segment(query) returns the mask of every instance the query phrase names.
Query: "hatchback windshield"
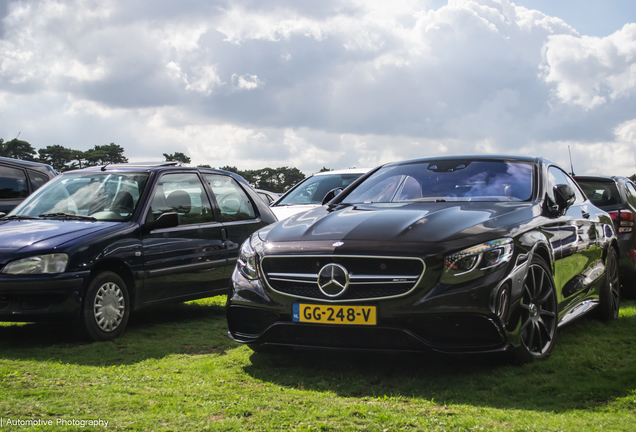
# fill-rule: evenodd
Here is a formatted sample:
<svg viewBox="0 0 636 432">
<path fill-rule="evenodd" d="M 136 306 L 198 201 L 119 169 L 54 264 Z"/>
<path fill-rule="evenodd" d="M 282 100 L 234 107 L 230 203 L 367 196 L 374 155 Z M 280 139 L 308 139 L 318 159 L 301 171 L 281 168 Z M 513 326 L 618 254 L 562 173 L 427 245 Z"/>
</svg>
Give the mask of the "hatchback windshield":
<svg viewBox="0 0 636 432">
<path fill-rule="evenodd" d="M 532 165 L 528 163 L 497 161 L 481 161 L 452 159 L 387 166 L 378 170 L 345 198 L 342 203 L 398 202 L 413 201 L 425 202 L 464 201 L 525 201 L 530 199 L 532 194 Z"/>
<path fill-rule="evenodd" d="M 96 172 L 90 172 L 76 173 L 60 176 L 46 184 L 26 200 L 7 216 L 18 216 L 44 218 L 63 218 L 120 221 L 129 220 L 132 216 L 148 178 L 148 173 L 130 173 Z"/>
<path fill-rule="evenodd" d="M 318 175 L 310 177 L 304 181 L 281 200 L 276 205 L 280 206 L 285 205 L 310 204 L 321 204 L 323 199 L 328 192 L 333 189 L 346 187 L 363 174 L 361 173 L 348 173 L 342 174 Z"/>
</svg>

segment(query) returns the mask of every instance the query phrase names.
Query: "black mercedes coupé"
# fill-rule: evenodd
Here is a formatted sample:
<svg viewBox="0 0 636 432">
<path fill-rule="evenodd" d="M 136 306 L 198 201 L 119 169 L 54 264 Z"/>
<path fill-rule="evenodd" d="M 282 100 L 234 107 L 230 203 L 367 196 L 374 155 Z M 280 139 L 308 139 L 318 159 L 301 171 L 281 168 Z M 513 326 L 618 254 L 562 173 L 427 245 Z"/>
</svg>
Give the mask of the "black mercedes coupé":
<svg viewBox="0 0 636 432">
<path fill-rule="evenodd" d="M 228 337 L 260 351 L 291 347 L 367 350 L 434 351 L 448 353 L 510 352 L 518 363 L 548 358 L 554 346 L 557 328 L 590 311 L 605 320 L 617 319 L 620 303 L 617 257 L 618 246 L 610 216 L 590 203 L 575 182 L 559 166 L 543 158 L 495 156 L 460 156 L 427 158 L 387 164 L 370 171 L 332 199 L 326 205 L 257 230 L 243 245 L 230 285 L 227 307 Z"/>
</svg>

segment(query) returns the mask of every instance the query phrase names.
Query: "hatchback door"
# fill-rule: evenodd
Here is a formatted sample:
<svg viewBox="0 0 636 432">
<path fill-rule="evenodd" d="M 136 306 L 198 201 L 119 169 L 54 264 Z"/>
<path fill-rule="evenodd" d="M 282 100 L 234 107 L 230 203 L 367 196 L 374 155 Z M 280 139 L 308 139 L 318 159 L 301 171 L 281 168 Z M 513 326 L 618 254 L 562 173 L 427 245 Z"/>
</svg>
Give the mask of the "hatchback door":
<svg viewBox="0 0 636 432">
<path fill-rule="evenodd" d="M 145 303 L 159 300 L 185 298 L 198 298 L 210 295 L 226 293 L 228 287 L 225 272 L 228 251 L 225 244 L 226 233 L 223 224 L 216 219 L 209 197 L 198 174 L 194 172 L 164 173 L 158 180 L 152 193 L 153 198 L 145 220 L 156 220 L 161 215 L 168 212 L 177 212 L 179 216 L 179 225 L 175 227 L 156 229 L 144 234 L 142 239 L 146 277 L 143 287 L 141 301 Z"/>
<path fill-rule="evenodd" d="M 241 245 L 252 233 L 265 225 L 257 213 L 255 204 L 250 196 L 236 180 L 229 176 L 220 174 L 204 174 L 204 178 L 212 191 L 219 210 L 219 216 L 226 230 L 227 235 L 225 244 L 227 249 L 228 259 L 225 276 L 229 279 L 236 263 Z"/>
</svg>

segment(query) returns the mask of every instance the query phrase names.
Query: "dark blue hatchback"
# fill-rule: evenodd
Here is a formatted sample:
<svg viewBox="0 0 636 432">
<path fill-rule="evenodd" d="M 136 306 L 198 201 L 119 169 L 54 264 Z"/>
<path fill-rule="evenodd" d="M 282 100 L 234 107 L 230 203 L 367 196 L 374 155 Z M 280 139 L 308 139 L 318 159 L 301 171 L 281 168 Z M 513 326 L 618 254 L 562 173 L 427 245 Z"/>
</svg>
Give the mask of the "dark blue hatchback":
<svg viewBox="0 0 636 432">
<path fill-rule="evenodd" d="M 56 319 L 77 319 L 93 340 L 108 340 L 119 336 L 124 330 L 130 313 L 140 308 L 165 302 L 178 302 L 227 293 L 229 279 L 237 259 L 240 245 L 256 230 L 276 220 L 272 212 L 242 177 L 229 172 L 211 169 L 173 166 L 138 166 L 126 164 L 98 167 L 68 172 L 46 184 L 0 221 L 0 321 L 44 321 Z"/>
</svg>

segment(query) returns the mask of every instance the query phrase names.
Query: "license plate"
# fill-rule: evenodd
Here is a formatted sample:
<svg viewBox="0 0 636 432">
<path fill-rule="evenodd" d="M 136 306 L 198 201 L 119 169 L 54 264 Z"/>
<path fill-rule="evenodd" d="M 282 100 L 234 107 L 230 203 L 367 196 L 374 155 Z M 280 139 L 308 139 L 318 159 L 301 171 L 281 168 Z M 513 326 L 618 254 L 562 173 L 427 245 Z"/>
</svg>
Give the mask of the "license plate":
<svg viewBox="0 0 636 432">
<path fill-rule="evenodd" d="M 299 304 L 295 303 L 293 306 L 293 321 L 298 322 L 306 322 L 326 324 L 342 324 L 365 325 L 377 325 L 376 310 L 376 306 L 343 306 L 329 305 Z"/>
</svg>

